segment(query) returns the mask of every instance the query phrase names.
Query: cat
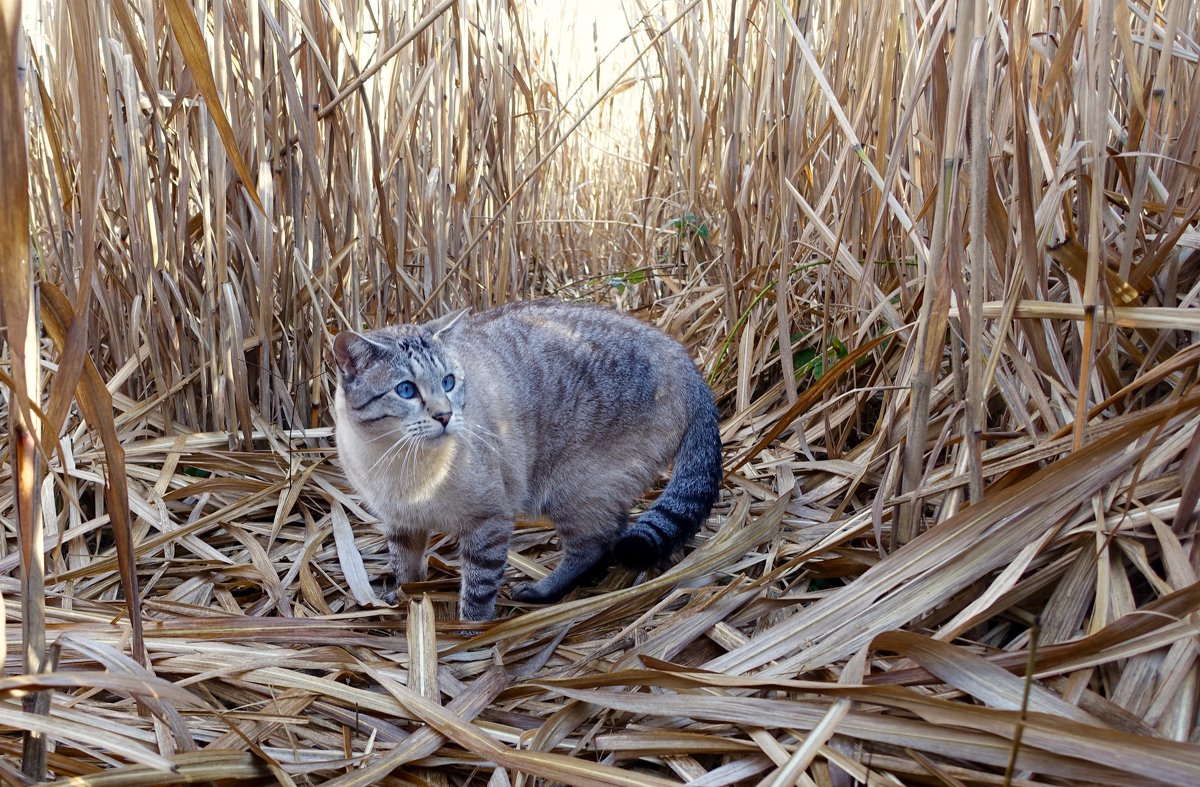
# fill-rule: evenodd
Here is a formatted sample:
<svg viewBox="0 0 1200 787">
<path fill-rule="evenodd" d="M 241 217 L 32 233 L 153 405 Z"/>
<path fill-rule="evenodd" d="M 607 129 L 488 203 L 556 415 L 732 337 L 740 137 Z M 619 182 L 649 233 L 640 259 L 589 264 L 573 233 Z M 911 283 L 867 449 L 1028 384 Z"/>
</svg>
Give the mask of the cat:
<svg viewBox="0 0 1200 787">
<path fill-rule="evenodd" d="M 390 568 L 398 585 L 425 579 L 428 535 L 433 530 L 458 536 L 461 568 L 459 615 L 464 621 L 492 620 L 516 518 L 548 518 L 558 528 L 563 555 L 559 565 L 541 580 L 513 585 L 508 595 L 519 602 L 554 603 L 612 559 L 638 570 L 662 563 L 705 523 L 722 481 L 722 449 L 712 392 L 681 344 L 635 318 L 597 305 L 538 301 L 513 303 L 473 315 L 460 311 L 420 325 L 397 325 L 364 332 L 340 331 L 333 346 L 339 374 L 335 402 L 336 435 L 341 461 L 352 484 L 381 522 L 389 546 Z M 630 526 L 626 510 L 674 459 L 674 474 L 658 500 Z"/>
</svg>

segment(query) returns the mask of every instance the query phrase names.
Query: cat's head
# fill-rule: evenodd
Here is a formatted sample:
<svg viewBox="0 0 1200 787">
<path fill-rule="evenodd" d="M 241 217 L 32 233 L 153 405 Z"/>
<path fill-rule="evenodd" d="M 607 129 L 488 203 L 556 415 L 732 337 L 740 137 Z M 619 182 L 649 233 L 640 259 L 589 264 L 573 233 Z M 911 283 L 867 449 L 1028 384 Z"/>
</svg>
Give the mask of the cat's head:
<svg viewBox="0 0 1200 787">
<path fill-rule="evenodd" d="M 360 333 L 345 330 L 335 337 L 334 350 L 339 372 L 339 427 L 347 420 L 360 431 L 370 435 L 387 436 L 391 439 L 436 440 L 461 430 L 466 381 L 452 344 L 463 324 L 464 310 L 421 325 L 401 325 Z"/>
</svg>

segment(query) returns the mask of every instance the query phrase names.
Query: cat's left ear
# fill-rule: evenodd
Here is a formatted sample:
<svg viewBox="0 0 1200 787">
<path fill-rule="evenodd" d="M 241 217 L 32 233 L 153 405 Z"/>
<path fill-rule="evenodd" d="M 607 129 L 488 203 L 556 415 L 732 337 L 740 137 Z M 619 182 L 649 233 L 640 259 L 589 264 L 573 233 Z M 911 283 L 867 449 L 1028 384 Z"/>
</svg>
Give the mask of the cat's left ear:
<svg viewBox="0 0 1200 787">
<path fill-rule="evenodd" d="M 463 318 L 469 313 L 469 309 L 463 309 L 425 323 L 423 327 L 438 338 L 446 339 L 454 337 L 463 327 Z"/>
<path fill-rule="evenodd" d="M 350 379 L 356 376 L 375 354 L 379 347 L 376 343 L 364 336 L 351 330 L 343 330 L 336 335 L 333 345 L 334 355 L 341 373 Z"/>
</svg>

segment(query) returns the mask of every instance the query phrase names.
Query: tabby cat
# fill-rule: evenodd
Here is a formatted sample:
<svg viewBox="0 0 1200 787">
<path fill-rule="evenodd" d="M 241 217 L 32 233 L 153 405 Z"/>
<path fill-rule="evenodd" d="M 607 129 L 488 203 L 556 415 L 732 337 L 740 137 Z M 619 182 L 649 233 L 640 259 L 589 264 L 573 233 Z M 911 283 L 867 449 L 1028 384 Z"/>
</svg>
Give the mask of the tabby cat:
<svg viewBox="0 0 1200 787">
<path fill-rule="evenodd" d="M 515 303 L 471 316 L 462 311 L 421 325 L 390 326 L 362 333 L 339 332 L 333 346 L 340 375 L 335 404 L 337 439 L 341 460 L 353 485 L 382 522 L 396 583 L 420 581 L 426 576 L 425 550 L 431 530 L 454 534 L 459 539 L 461 568 L 460 617 L 465 620 L 492 619 L 516 517 L 547 517 L 558 529 L 564 557 L 546 578 L 513 586 L 509 595 L 520 602 L 556 602 L 611 558 L 639 570 L 662 562 L 704 523 L 715 501 L 722 476 L 718 419 L 711 392 L 681 344 L 634 318 L 599 306 L 542 301 Z M 656 502 L 631 525 L 626 510 L 674 459 L 674 475 Z"/>
</svg>

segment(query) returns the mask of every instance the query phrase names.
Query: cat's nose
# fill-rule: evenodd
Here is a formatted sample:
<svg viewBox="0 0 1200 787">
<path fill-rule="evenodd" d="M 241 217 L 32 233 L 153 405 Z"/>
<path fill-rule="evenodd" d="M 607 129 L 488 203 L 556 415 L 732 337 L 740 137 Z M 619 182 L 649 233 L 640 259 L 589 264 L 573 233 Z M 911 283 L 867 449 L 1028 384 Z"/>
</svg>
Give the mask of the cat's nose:
<svg viewBox="0 0 1200 787">
<path fill-rule="evenodd" d="M 432 414 L 432 418 L 442 424 L 443 427 L 447 426 L 452 416 L 452 412 L 440 412 Z"/>
</svg>

